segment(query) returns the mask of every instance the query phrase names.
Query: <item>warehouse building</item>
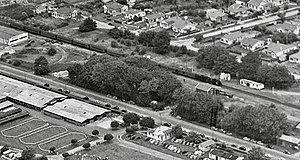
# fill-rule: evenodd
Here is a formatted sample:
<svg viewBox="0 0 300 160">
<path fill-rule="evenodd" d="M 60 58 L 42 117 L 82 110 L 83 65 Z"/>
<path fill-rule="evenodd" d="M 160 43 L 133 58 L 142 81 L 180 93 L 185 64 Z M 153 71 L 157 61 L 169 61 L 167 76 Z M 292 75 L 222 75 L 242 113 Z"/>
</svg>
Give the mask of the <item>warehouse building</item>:
<svg viewBox="0 0 300 160">
<path fill-rule="evenodd" d="M 29 39 L 29 37 L 28 33 L 20 31 L 10 28 L 2 26 L 0 26 L 0 43 L 8 45 L 14 45 L 18 43 Z"/>
<path fill-rule="evenodd" d="M 43 109 L 44 114 L 50 116 L 60 119 L 62 119 L 66 121 L 77 125 L 82 126 L 101 119 L 106 116 L 106 114 L 110 112 L 111 111 L 85 102 L 73 99 L 67 99 L 61 102 L 58 102 L 51 106 L 47 106 L 47 107 Z"/>
</svg>

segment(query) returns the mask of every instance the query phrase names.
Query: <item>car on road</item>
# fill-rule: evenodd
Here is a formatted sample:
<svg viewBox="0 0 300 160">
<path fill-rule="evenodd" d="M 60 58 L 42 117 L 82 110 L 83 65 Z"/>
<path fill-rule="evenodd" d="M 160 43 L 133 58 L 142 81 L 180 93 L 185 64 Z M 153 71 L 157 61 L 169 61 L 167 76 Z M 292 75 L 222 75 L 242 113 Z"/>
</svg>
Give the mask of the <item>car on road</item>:
<svg viewBox="0 0 300 160">
<path fill-rule="evenodd" d="M 60 88 L 57 90 L 63 92 L 63 90 L 64 89 Z"/>
<path fill-rule="evenodd" d="M 117 106 L 114 106 L 113 109 L 117 110 L 121 109 Z"/>
<path fill-rule="evenodd" d="M 106 102 L 104 106 L 108 107 L 112 107 L 112 105 L 108 103 L 107 104 Z"/>
<path fill-rule="evenodd" d="M 269 154 L 265 154 L 265 157 L 270 158 L 274 157 L 273 156 Z"/>
<path fill-rule="evenodd" d="M 248 141 L 250 141 L 250 138 L 246 137 L 244 137 L 243 140 Z"/>
<path fill-rule="evenodd" d="M 171 123 L 164 123 L 163 126 L 171 127 L 172 126 Z"/>
<path fill-rule="evenodd" d="M 82 98 L 85 100 L 89 100 L 89 97 L 85 96 Z"/>
<path fill-rule="evenodd" d="M 225 133 L 230 136 L 234 135 L 230 132 Z"/>
<path fill-rule="evenodd" d="M 235 144 L 231 144 L 231 146 L 236 148 L 239 147 Z"/>
<path fill-rule="evenodd" d="M 65 90 L 65 93 L 69 94 L 71 92 L 69 90 Z"/>
<path fill-rule="evenodd" d="M 287 160 L 284 158 L 280 158 L 277 160 Z"/>
<path fill-rule="evenodd" d="M 291 154 L 289 151 L 285 150 L 284 153 L 287 154 Z"/>
<path fill-rule="evenodd" d="M 121 112 L 125 113 L 129 112 L 127 110 L 123 109 L 122 108 Z"/>
<path fill-rule="evenodd" d="M 44 84 L 45 87 L 49 87 L 50 85 L 47 83 Z"/>
<path fill-rule="evenodd" d="M 275 149 L 274 148 L 272 145 L 268 144 L 267 143 L 266 147 L 271 149 Z"/>
<path fill-rule="evenodd" d="M 247 150 L 246 147 L 242 146 L 240 146 L 239 149 L 245 151 Z"/>
</svg>

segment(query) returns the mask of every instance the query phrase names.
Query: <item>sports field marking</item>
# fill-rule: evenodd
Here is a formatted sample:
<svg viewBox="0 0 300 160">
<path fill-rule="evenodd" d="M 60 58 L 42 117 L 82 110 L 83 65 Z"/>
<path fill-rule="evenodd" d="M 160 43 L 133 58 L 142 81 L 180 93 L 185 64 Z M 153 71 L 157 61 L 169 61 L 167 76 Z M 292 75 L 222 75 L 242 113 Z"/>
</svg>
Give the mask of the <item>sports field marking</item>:
<svg viewBox="0 0 300 160">
<path fill-rule="evenodd" d="M 6 137 L 13 138 L 19 137 L 24 135 L 35 131 L 45 127 L 49 125 L 50 124 L 46 122 L 41 120 L 36 119 L 32 119 L 27 121 L 26 121 L 17 125 L 10 127 L 1 131 L 1 134 Z M 22 133 L 18 135 L 13 135 L 15 136 L 5 134 L 6 131 L 12 130 L 17 128 L 23 125 L 25 125 L 31 122 L 33 122 L 34 121 L 44 122 L 46 123 L 42 126 L 35 128 L 32 130 L 27 131 Z"/>
<path fill-rule="evenodd" d="M 68 132 L 67 128 L 60 126 L 50 126 L 46 128 L 44 128 L 42 129 L 26 135 L 19 138 L 20 142 L 24 144 L 36 145 L 37 144 L 47 140 L 52 139 L 56 137 L 64 134 Z M 59 128 L 64 130 L 60 133 L 58 133 L 49 137 L 40 137 L 44 139 L 42 139 L 36 142 L 26 142 L 22 139 L 24 139 L 31 136 L 32 135 L 36 134 L 39 135 L 38 133 L 41 133 L 46 130 L 51 129 L 53 128 Z"/>
<path fill-rule="evenodd" d="M 46 152 L 50 150 L 46 148 L 41 147 L 44 145 L 48 143 L 51 143 L 52 142 L 68 136 L 73 134 L 74 135 L 82 135 L 84 138 L 78 140 L 78 144 L 79 143 L 87 139 L 88 138 L 85 134 L 77 132 L 70 132 L 70 133 L 63 135 L 47 141 L 42 143 L 38 145 L 38 148 L 43 151 L 47 151 Z M 57 151 L 65 148 L 72 145 L 71 140 L 67 143 L 67 144 L 63 146 L 56 149 L 55 151 Z"/>
</svg>

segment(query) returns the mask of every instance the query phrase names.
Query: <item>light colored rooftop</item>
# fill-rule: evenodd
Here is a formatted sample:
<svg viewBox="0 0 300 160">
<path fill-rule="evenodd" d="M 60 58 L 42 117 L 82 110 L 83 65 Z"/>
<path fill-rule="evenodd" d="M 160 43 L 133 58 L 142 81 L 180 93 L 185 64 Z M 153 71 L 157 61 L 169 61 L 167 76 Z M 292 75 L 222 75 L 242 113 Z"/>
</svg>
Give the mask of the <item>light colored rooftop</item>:
<svg viewBox="0 0 300 160">
<path fill-rule="evenodd" d="M 81 123 L 89 119 L 91 119 L 95 117 L 95 116 L 99 116 L 105 113 L 105 112 L 109 112 L 109 110 L 93 105 L 77 100 L 73 99 L 67 99 L 62 102 L 55 103 L 53 106 L 49 106 L 44 109 L 44 111 L 46 111 L 75 121 Z"/>
<path fill-rule="evenodd" d="M 242 44 L 252 46 L 259 42 L 264 42 L 261 40 L 259 40 L 251 38 L 245 38 L 247 39 L 243 39 L 241 42 Z"/>
<path fill-rule="evenodd" d="M 300 144 L 300 139 L 292 136 L 283 135 L 278 139 L 285 141 L 296 144 Z"/>
<path fill-rule="evenodd" d="M 297 26 L 296 25 L 284 22 L 285 23 L 279 24 L 277 24 L 276 27 L 279 28 L 283 29 L 284 30 L 293 31 L 297 29 Z"/>
<path fill-rule="evenodd" d="M 14 36 L 19 35 L 25 33 L 25 32 L 20 31 L 10 28 L 2 26 L 0 26 L 0 38 L 4 39 L 8 39 Z"/>
<path fill-rule="evenodd" d="M 234 3 L 234 4 L 229 7 L 228 6 L 228 11 L 235 13 L 247 11 L 249 9 L 245 6 L 237 3 Z"/>
<path fill-rule="evenodd" d="M 236 32 L 235 32 L 224 35 L 222 38 L 229 40 L 236 40 L 238 38 L 245 36 L 245 34 L 240 32 L 240 31 Z"/>
<path fill-rule="evenodd" d="M 8 101 L 6 101 L 1 103 L 0 104 L 0 110 L 1 110 L 8 107 L 9 106 L 13 105 L 14 104 Z"/>
<path fill-rule="evenodd" d="M 216 143 L 212 140 L 208 140 L 199 144 L 199 147 L 201 147 L 205 148 L 210 146 Z"/>
<path fill-rule="evenodd" d="M 290 55 L 290 57 L 295 58 L 296 58 L 300 59 L 300 52 L 297 52 L 297 53 Z M 300 130 L 300 126 L 298 124 L 297 127 L 299 126 L 298 130 L 299 128 Z"/>
<path fill-rule="evenodd" d="M 198 83 L 195 87 L 195 89 L 198 89 L 203 91 L 207 91 L 211 88 L 221 88 L 207 83 Z"/>
<path fill-rule="evenodd" d="M 144 11 L 133 9 L 129 9 L 127 12 L 127 14 L 134 14 L 132 15 L 139 13 L 144 12 Z"/>
<path fill-rule="evenodd" d="M 266 50 L 270 52 L 278 53 L 278 52 L 290 49 L 297 47 L 293 45 L 287 45 L 280 43 L 271 43 Z"/>
<path fill-rule="evenodd" d="M 251 83 L 256 84 L 260 84 L 264 85 L 264 84 L 250 80 L 246 79 L 240 79 L 240 81 L 248 82 Z"/>
<path fill-rule="evenodd" d="M 172 128 L 165 126 L 160 126 L 150 131 L 152 133 L 157 136 L 160 135 L 164 135 L 172 131 Z"/>
<path fill-rule="evenodd" d="M 60 14 L 71 14 L 76 10 L 78 9 L 67 7 L 63 7 L 56 10 L 56 12 Z"/>
</svg>

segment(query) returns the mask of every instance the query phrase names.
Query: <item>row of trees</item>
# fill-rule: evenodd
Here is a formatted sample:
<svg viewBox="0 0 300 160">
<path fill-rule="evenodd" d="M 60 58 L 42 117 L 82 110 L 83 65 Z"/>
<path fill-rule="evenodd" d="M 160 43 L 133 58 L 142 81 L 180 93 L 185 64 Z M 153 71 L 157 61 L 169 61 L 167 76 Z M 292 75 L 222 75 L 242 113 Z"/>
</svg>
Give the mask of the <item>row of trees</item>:
<svg viewBox="0 0 300 160">
<path fill-rule="evenodd" d="M 247 54 L 248 55 L 241 58 L 242 63 L 237 62 L 235 57 L 229 54 L 229 53 L 225 48 L 213 46 L 204 47 L 199 49 L 198 54 L 199 52 L 198 58 L 197 56 L 198 67 L 210 69 L 216 74 L 220 74 L 222 72 L 229 73 L 234 76 L 238 76 L 238 78 L 244 78 L 256 81 L 263 83 L 268 87 L 274 87 L 280 89 L 285 89 L 291 86 L 295 82 L 293 76 L 290 75 L 288 70 L 286 67 L 278 65 L 263 65 L 260 57 L 259 53 L 255 52 Z"/>
<path fill-rule="evenodd" d="M 152 101 L 171 103 L 173 99 L 172 95 L 174 90 L 181 87 L 181 83 L 171 74 L 160 69 L 156 63 L 151 61 L 148 59 L 141 57 L 134 56 L 121 59 L 117 59 L 106 55 L 98 55 L 90 58 L 84 65 L 76 64 L 68 68 L 70 81 L 74 84 L 100 92 L 105 94 L 109 94 L 125 100 L 131 100 L 139 105 L 149 107 Z"/>
<path fill-rule="evenodd" d="M 149 117 L 140 117 L 138 114 L 130 112 L 130 113 L 125 114 L 123 117 L 123 118 L 124 123 L 126 123 L 130 125 L 131 124 L 138 124 L 143 127 L 152 128 L 155 126 L 155 122 L 153 118 Z"/>
</svg>

